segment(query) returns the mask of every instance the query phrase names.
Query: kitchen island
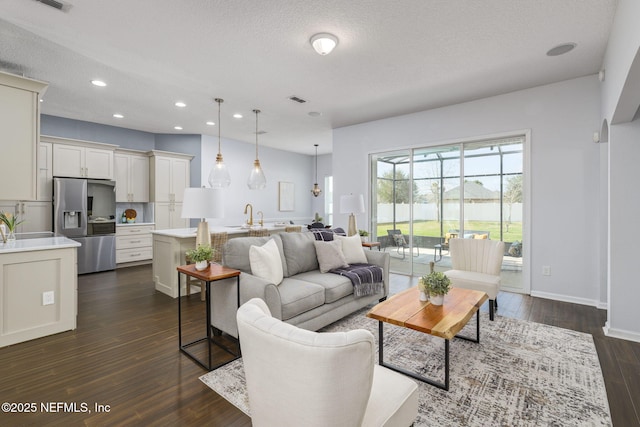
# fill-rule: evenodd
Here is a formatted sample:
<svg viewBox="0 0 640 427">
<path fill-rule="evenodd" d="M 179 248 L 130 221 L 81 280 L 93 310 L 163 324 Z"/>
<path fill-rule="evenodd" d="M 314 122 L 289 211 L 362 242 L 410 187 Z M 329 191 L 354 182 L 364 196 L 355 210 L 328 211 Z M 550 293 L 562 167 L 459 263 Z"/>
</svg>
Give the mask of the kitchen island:
<svg viewBox="0 0 640 427">
<path fill-rule="evenodd" d="M 178 288 L 177 267 L 186 264 L 185 254 L 187 250 L 195 248 L 196 228 L 182 228 L 178 229 L 152 230 L 153 238 L 153 280 L 155 284 L 155 289 L 175 299 L 178 295 Z M 249 228 L 238 226 L 210 226 L 210 233 L 228 232 L 229 238 L 248 236 Z M 260 227 L 251 227 L 255 229 L 265 229 L 272 233 L 283 232 L 286 225 L 270 223 Z M 185 285 L 183 280 L 183 288 L 180 295 L 186 295 Z"/>
<path fill-rule="evenodd" d="M 37 234 L 25 233 L 24 237 L 18 234 L 18 240 L 6 243 L 0 242 L 0 347 L 10 345 L 76 328 L 77 304 L 77 250 L 79 243 L 65 237 L 40 237 L 47 233 Z"/>
</svg>

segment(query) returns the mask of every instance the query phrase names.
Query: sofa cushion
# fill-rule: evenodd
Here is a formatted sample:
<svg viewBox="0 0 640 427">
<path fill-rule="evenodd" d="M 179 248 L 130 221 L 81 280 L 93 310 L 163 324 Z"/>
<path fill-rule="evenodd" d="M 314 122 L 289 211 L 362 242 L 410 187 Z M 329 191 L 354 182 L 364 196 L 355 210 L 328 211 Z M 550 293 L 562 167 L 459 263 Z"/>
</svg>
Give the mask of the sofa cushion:
<svg viewBox="0 0 640 427">
<path fill-rule="evenodd" d="M 266 243 L 269 239 L 273 239 L 278 247 L 281 257 L 283 272 L 285 277 L 287 269 L 281 240 L 279 234 L 275 234 L 267 237 L 241 237 L 229 239 L 223 248 L 222 259 L 222 264 L 230 268 L 234 268 L 243 272 L 251 274 L 251 267 L 249 255 L 251 245 L 261 246 Z"/>
<path fill-rule="evenodd" d="M 314 243 L 315 240 L 312 233 L 305 233 L 280 233 L 279 235 L 282 241 L 283 251 L 285 260 L 286 268 L 284 272 L 284 277 L 290 277 L 302 272 L 316 270 L 319 268 Z"/>
<path fill-rule="evenodd" d="M 348 237 L 336 235 L 335 239 L 342 242 L 342 251 L 348 264 L 367 263 L 367 259 L 362 245 L 362 241 L 359 235 L 355 235 Z"/>
<path fill-rule="evenodd" d="M 284 278 L 282 282 L 278 287 L 278 291 L 280 294 L 282 314 L 282 320 L 288 320 L 300 314 L 315 308 L 321 306 L 325 303 L 325 289 L 323 286 L 294 278 Z"/>
<path fill-rule="evenodd" d="M 336 274 L 324 274 L 317 271 L 309 271 L 311 272 L 302 273 L 296 276 L 296 279 L 299 279 L 323 286 L 325 290 L 325 303 L 327 304 L 332 303 L 342 298 L 353 294 L 353 285 L 347 277 Z"/>
<path fill-rule="evenodd" d="M 321 273 L 326 273 L 333 269 L 348 266 L 348 264 L 342 251 L 342 245 L 340 241 L 335 240 L 333 241 L 315 241 L 314 244 L 316 250 L 319 267 Z"/>
<path fill-rule="evenodd" d="M 252 274 L 269 281 L 274 284 L 279 285 L 283 278 L 283 270 L 280 252 L 274 239 L 269 239 L 264 245 L 260 246 L 252 245 L 249 251 L 250 263 Z"/>
</svg>

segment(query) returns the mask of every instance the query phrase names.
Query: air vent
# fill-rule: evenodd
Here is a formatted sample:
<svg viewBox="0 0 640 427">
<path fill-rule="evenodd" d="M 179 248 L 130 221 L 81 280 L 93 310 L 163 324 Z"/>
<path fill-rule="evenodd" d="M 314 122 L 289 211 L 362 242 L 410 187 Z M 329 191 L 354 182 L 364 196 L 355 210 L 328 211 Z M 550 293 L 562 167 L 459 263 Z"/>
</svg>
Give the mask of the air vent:
<svg viewBox="0 0 640 427">
<path fill-rule="evenodd" d="M 288 98 L 295 102 L 300 103 L 304 103 L 307 101 L 303 99 L 296 96 L 292 96 Z"/>
<path fill-rule="evenodd" d="M 65 9 L 65 4 L 61 2 L 54 0 L 35 0 L 37 1 L 54 8 L 61 10 Z"/>
</svg>

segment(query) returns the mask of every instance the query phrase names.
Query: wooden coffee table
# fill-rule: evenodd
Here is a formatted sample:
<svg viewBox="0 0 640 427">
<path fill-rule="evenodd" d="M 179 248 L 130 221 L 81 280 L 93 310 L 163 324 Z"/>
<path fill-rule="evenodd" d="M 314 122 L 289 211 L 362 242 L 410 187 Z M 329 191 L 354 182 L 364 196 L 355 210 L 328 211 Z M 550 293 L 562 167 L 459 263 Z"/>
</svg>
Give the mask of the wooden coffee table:
<svg viewBox="0 0 640 427">
<path fill-rule="evenodd" d="M 367 313 L 367 317 L 379 320 L 379 365 L 383 366 L 445 390 L 449 390 L 449 341 L 455 337 L 474 342 L 479 342 L 480 336 L 480 325 L 479 308 L 488 298 L 487 293 L 459 288 L 451 288 L 450 292 L 446 295 L 442 306 L 436 306 L 428 302 L 419 301 L 419 290 L 415 287 L 397 294 L 378 304 Z M 444 383 L 428 378 L 384 362 L 383 353 L 383 326 L 385 322 L 425 333 L 445 339 L 445 378 Z M 457 335 L 475 313 L 476 315 L 476 339 Z"/>
</svg>

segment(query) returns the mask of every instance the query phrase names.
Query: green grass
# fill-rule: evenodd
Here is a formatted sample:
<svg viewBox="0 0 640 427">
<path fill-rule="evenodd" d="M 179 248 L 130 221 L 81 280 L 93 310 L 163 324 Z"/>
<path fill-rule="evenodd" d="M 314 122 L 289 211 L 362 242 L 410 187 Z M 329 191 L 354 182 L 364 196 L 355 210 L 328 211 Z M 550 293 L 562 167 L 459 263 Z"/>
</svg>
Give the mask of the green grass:
<svg viewBox="0 0 640 427">
<path fill-rule="evenodd" d="M 464 226 L 465 230 L 489 231 L 491 239 L 496 240 L 500 238 L 500 222 L 478 221 L 467 221 Z M 436 237 L 441 236 L 439 221 L 420 221 L 414 223 L 413 230 L 413 234 L 417 236 L 429 236 Z M 509 227 L 509 232 L 504 231 L 503 241 L 507 242 L 522 241 L 522 223 L 511 223 Z M 409 222 L 396 223 L 395 228 L 392 223 L 378 224 L 377 231 L 377 236 L 387 236 L 387 230 L 392 229 L 400 229 L 403 234 L 409 234 Z M 443 229 L 445 233 L 452 229 L 458 229 L 458 223 L 449 223 L 445 222 Z"/>
</svg>

